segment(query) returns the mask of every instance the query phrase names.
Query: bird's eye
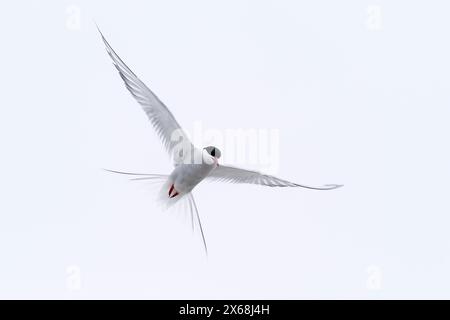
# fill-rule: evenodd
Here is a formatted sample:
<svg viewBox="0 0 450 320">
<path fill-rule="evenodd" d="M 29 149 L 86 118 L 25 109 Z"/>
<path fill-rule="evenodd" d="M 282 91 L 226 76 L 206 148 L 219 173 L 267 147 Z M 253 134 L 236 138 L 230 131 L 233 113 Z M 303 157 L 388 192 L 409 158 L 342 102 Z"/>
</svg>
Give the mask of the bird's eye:
<svg viewBox="0 0 450 320">
<path fill-rule="evenodd" d="M 207 152 L 207 153 L 213 157 L 217 158 L 218 160 L 221 156 L 221 151 L 217 148 L 213 146 L 209 146 L 203 149 Z"/>
</svg>

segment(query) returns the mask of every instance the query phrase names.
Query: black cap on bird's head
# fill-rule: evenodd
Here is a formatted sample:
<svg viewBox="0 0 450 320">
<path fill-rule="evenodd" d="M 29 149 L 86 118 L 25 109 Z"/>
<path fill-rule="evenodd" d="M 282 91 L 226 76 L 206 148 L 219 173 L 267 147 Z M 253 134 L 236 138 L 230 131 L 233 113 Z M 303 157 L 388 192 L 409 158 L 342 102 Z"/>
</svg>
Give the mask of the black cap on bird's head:
<svg viewBox="0 0 450 320">
<path fill-rule="evenodd" d="M 217 159 L 219 159 L 221 156 L 221 152 L 217 147 L 211 146 L 207 146 L 209 147 L 204 148 L 208 153 L 209 154 Z"/>
</svg>

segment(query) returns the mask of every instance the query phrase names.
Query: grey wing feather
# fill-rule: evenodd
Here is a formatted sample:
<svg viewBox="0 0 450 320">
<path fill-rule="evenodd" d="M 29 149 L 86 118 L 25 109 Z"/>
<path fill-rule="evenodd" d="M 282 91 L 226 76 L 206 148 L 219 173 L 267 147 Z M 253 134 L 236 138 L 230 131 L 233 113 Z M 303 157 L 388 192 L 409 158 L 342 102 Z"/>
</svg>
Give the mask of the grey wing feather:
<svg viewBox="0 0 450 320">
<path fill-rule="evenodd" d="M 298 187 L 316 190 L 330 190 L 338 188 L 343 185 L 329 184 L 321 186 L 310 186 L 291 182 L 273 176 L 260 173 L 260 172 L 242 169 L 234 167 L 220 165 L 211 172 L 207 179 L 208 180 L 225 182 L 241 184 L 251 184 L 267 186 L 272 187 Z"/>
<path fill-rule="evenodd" d="M 120 75 L 124 82 L 126 87 L 133 96 L 142 107 L 160 138 L 165 148 L 169 154 L 173 154 L 174 148 L 182 142 L 189 143 L 190 148 L 192 145 L 187 136 L 170 111 L 159 99 L 128 67 L 115 52 L 104 37 L 100 30 L 99 31 L 107 51 Z"/>
</svg>

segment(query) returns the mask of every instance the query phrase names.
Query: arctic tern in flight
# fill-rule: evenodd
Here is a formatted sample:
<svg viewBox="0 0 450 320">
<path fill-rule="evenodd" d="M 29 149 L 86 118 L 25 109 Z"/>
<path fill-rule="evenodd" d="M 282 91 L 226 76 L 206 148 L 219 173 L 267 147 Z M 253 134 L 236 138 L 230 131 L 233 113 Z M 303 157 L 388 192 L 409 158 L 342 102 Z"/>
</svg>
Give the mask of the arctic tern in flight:
<svg viewBox="0 0 450 320">
<path fill-rule="evenodd" d="M 269 175 L 258 172 L 220 164 L 221 152 L 217 147 L 209 146 L 201 149 L 194 146 L 169 110 L 159 99 L 128 67 L 115 52 L 99 30 L 107 51 L 120 75 L 127 89 L 142 107 L 147 116 L 162 142 L 166 150 L 174 160 L 174 169 L 170 175 L 121 172 L 112 170 L 106 170 L 116 173 L 135 176 L 133 180 L 152 180 L 163 183 L 159 195 L 159 199 L 167 208 L 184 198 L 185 204 L 189 209 L 192 226 L 194 229 L 194 211 L 198 224 L 206 253 L 207 247 L 197 207 L 193 196 L 192 191 L 201 181 L 205 180 L 219 181 L 232 183 L 261 185 L 271 187 L 298 187 L 316 190 L 333 190 L 343 185 L 331 184 L 316 187 L 291 182 Z"/>
</svg>

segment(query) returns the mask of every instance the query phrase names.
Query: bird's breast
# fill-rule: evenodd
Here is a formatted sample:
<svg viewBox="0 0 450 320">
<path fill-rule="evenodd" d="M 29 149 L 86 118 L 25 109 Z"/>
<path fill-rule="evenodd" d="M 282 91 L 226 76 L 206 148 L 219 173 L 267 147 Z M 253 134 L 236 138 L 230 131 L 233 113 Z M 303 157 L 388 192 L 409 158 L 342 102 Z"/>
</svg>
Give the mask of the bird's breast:
<svg viewBox="0 0 450 320">
<path fill-rule="evenodd" d="M 174 182 L 175 188 L 177 191 L 184 193 L 190 192 L 193 188 L 209 175 L 209 174 L 215 167 L 214 165 L 198 164 L 183 164 L 175 168 L 171 176 L 172 181 Z"/>
</svg>

